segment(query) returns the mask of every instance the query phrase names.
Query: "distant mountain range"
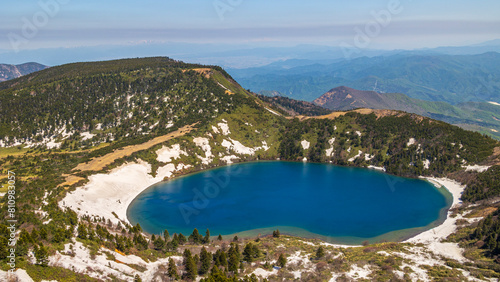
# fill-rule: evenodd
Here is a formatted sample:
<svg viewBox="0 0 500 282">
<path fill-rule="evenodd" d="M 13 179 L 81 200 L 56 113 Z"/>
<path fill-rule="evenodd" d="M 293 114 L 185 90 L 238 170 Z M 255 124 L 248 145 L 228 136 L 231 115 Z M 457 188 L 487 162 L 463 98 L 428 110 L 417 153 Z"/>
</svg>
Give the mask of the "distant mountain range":
<svg viewBox="0 0 500 282">
<path fill-rule="evenodd" d="M 411 98 L 404 94 L 396 93 L 378 93 L 374 91 L 362 91 L 343 86 L 332 89 L 324 94 L 320 97 L 314 100 L 314 104 L 327 108 L 331 110 L 340 111 L 350 110 L 358 108 L 383 109 L 399 110 L 420 115 L 429 117 L 440 120 L 468 129 L 477 131 L 494 137 L 500 140 L 500 104 L 493 102 L 467 102 L 454 105 L 444 102 L 434 102 Z"/>
<path fill-rule="evenodd" d="M 320 64 L 324 65 L 339 61 L 345 60 L 345 54 L 353 52 L 349 59 L 365 57 L 390 56 L 399 54 L 428 55 L 469 55 L 482 54 L 488 52 L 500 52 L 500 40 L 492 40 L 479 44 L 464 46 L 453 46 L 412 50 L 346 49 L 342 47 L 308 44 L 302 44 L 294 46 L 268 46 L 265 42 L 257 43 L 234 44 L 222 43 L 205 44 L 168 42 L 164 43 L 155 42 L 120 45 L 85 46 L 70 48 L 56 48 L 28 49 L 17 52 L 5 49 L 0 49 L 0 61 L 15 64 L 19 62 L 34 61 L 53 66 L 82 61 L 96 61 L 134 57 L 146 57 L 164 55 L 180 60 L 203 64 L 218 65 L 225 68 L 233 75 L 232 70 L 245 68 L 262 67 L 270 64 L 293 61 L 301 65 Z M 319 93 L 322 93 L 335 86 L 330 86 Z"/>
<path fill-rule="evenodd" d="M 255 92 L 268 91 L 276 91 L 287 97 L 301 100 L 312 101 L 330 89 L 340 86 L 346 86 L 362 90 L 371 90 L 381 93 L 404 93 L 412 98 L 431 101 L 442 101 L 454 104 L 472 101 L 491 101 L 500 102 L 500 53 L 490 52 L 477 55 L 456 55 L 426 54 L 411 52 L 403 52 L 399 54 L 389 56 L 365 57 L 348 60 L 328 61 L 326 65 L 317 61 L 299 60 L 277 62 L 264 67 L 243 69 L 232 69 L 228 71 L 242 86 Z"/>
<path fill-rule="evenodd" d="M 18 65 L 2 64 L 0 64 L 0 82 L 1 82 L 17 78 L 28 74 L 48 68 L 49 67 L 38 63 L 30 62 L 31 63 L 26 63 Z"/>
</svg>

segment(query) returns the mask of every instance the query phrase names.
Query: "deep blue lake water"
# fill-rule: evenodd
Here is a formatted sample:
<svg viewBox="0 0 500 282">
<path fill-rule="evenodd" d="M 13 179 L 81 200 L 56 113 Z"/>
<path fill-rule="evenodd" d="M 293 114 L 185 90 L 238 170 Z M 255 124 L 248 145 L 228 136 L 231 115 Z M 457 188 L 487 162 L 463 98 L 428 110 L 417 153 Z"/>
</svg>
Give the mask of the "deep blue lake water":
<svg viewBox="0 0 500 282">
<path fill-rule="evenodd" d="M 334 243 L 357 244 L 365 240 L 372 242 L 384 240 L 402 240 L 438 225 L 444 221 L 448 209 L 451 204 L 451 196 L 444 188 L 438 189 L 424 180 L 402 178 L 367 169 L 342 167 L 325 164 L 282 162 L 254 162 L 227 166 L 189 175 L 151 186 L 137 197 L 128 208 L 127 215 L 132 224 L 139 223 L 146 232 L 160 235 L 166 228 L 171 234 L 180 232 L 188 236 L 196 227 L 203 235 L 208 227 L 212 236 L 227 235 L 254 236 L 258 234 L 268 234 L 279 227 L 281 233 L 304 237 L 313 237 Z"/>
</svg>

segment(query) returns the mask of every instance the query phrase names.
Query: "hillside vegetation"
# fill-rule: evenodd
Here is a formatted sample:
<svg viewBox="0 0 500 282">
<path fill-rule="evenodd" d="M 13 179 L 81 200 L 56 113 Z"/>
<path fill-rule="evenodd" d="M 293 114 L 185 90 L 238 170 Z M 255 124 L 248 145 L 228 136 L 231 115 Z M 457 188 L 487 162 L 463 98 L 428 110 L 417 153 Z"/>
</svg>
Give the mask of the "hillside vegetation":
<svg viewBox="0 0 500 282">
<path fill-rule="evenodd" d="M 102 143 L 131 137 L 160 135 L 182 126 L 198 122 L 204 123 L 223 112 L 231 112 L 238 105 L 244 103 L 241 96 L 226 95 L 226 91 L 217 81 L 204 77 L 194 70 L 198 65 L 189 65 L 166 58 L 150 58 L 148 59 L 134 59 L 106 62 L 73 64 L 56 67 L 38 73 L 0 84 L 0 114 L 0 142 L 5 145 L 28 144 L 35 146 L 51 143 L 53 147 L 74 148 L 94 146 Z M 215 75 L 224 71 L 219 68 L 214 67 Z"/>
<path fill-rule="evenodd" d="M 166 58 L 147 58 L 90 63 L 73 64 L 56 67 L 0 84 L 1 137 L 0 168 L 5 177 L 15 172 L 16 204 L 16 217 L 19 236 L 16 247 L 17 267 L 24 269 L 36 280 L 85 281 L 139 281 L 140 277 L 192 280 L 200 276 L 207 281 L 260 281 L 252 272 L 259 268 L 271 271 L 270 281 L 294 279 L 296 271 L 303 272 L 302 280 L 330 280 L 335 272 L 343 279 L 354 279 L 349 270 L 366 264 L 371 270 L 370 279 L 388 280 L 415 277 L 421 272 L 434 279 L 463 279 L 465 274 L 459 269 L 473 271 L 472 277 L 500 277 L 496 263 L 464 266 L 452 260 L 446 265 L 426 265 L 423 269 L 404 266 L 412 263 L 403 256 L 408 253 L 431 252 L 407 243 L 382 243 L 369 246 L 343 249 L 332 246 L 324 246 L 318 241 L 307 242 L 303 239 L 280 235 L 278 231 L 255 238 L 218 238 L 209 232 L 194 230 L 192 234 L 145 234 L 139 225 L 133 226 L 114 212 L 94 217 L 84 201 L 79 208 L 71 209 L 64 207 L 69 195 L 90 190 L 84 187 L 95 174 L 105 174 L 130 164 L 140 164 L 150 169 L 145 177 L 157 177 L 165 168 L 174 167 L 172 177 L 238 162 L 279 159 L 283 160 L 316 162 L 365 167 L 370 165 L 384 167 L 388 173 L 403 176 L 449 176 L 464 174 L 465 166 L 491 161 L 495 149 L 500 144 L 489 137 L 421 116 L 395 111 L 346 112 L 311 118 L 287 118 L 287 114 L 323 114 L 323 110 L 305 103 L 286 99 L 262 99 L 246 91 L 219 67 L 187 64 Z M 465 192 L 469 201 L 494 198 L 499 193 L 487 179 L 497 179 L 499 171 L 493 168 L 482 174 L 468 172 L 466 177 L 477 185 Z M 0 223 L 0 260 L 7 261 L 10 250 L 5 247 L 9 237 L 8 227 Z M 10 218 L 7 195 L 0 200 L 2 218 Z M 70 266 L 56 263 L 58 259 L 78 261 Z M 107 160 L 91 169 L 81 169 L 100 160 Z M 481 252 L 481 259 L 493 260 L 491 256 Z M 472 250 L 487 251 L 469 243 Z M 82 265 L 87 266 L 77 272 L 70 270 Z M 9 178 L 3 177 L 0 181 L 6 185 Z M 274 272 L 273 265 L 284 267 Z M 4 262 L 2 270 L 9 269 Z"/>
</svg>

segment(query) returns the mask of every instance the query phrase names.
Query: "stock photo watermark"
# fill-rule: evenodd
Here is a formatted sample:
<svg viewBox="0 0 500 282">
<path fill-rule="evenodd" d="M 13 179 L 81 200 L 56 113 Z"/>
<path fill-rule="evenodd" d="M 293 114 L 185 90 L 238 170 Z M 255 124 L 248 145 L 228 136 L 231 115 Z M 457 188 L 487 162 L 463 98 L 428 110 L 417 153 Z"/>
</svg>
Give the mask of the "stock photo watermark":
<svg viewBox="0 0 500 282">
<path fill-rule="evenodd" d="M 340 45 L 346 59 L 350 59 L 355 54 L 359 54 L 364 49 L 368 48 L 372 42 L 373 39 L 377 37 L 382 33 L 383 29 L 388 27 L 391 23 L 394 17 L 403 12 L 404 8 L 400 0 L 390 0 L 385 8 L 378 11 L 371 11 L 370 14 L 372 19 L 366 22 L 364 26 L 356 26 L 354 29 L 354 36 L 351 43 L 343 42 Z"/>
<path fill-rule="evenodd" d="M 199 215 L 202 211 L 208 207 L 210 200 L 215 198 L 219 196 L 222 190 L 228 187 L 232 175 L 238 174 L 242 171 L 242 167 L 236 166 L 238 167 L 230 172 L 226 171 L 215 173 L 210 173 L 210 181 L 202 189 L 196 188 L 192 189 L 193 195 L 192 205 L 184 204 L 179 204 L 179 210 L 186 224 L 190 224 L 192 215 L 193 216 Z"/>
<path fill-rule="evenodd" d="M 224 21 L 226 13 L 232 12 L 245 1 L 243 0 L 216 0 L 213 2 L 213 6 L 218 16 L 221 21 Z"/>
<path fill-rule="evenodd" d="M 7 257 L 8 261 L 7 265 L 10 266 L 9 273 L 14 273 L 16 268 L 16 241 L 17 243 L 16 234 L 17 229 L 16 208 L 16 176 L 14 172 L 8 170 L 7 199 L 7 209 L 8 207 L 7 225 L 9 233 L 8 244 L 8 253 Z"/>
<path fill-rule="evenodd" d="M 61 6 L 68 4 L 71 0 L 41 0 L 36 3 L 40 9 L 29 17 L 22 17 L 21 20 L 22 24 L 18 32 L 10 32 L 7 36 L 12 48 L 16 53 L 20 51 L 22 47 L 28 44 L 31 39 L 35 38 L 40 31 L 49 24 L 50 20 L 57 16 L 61 10 Z"/>
</svg>

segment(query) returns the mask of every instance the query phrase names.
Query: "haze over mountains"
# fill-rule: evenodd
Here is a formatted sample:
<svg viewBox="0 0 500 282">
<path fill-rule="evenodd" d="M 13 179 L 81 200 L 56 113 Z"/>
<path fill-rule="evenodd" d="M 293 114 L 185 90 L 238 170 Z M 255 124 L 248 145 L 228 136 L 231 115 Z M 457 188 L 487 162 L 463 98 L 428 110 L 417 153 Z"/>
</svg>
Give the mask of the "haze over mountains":
<svg viewBox="0 0 500 282">
<path fill-rule="evenodd" d="M 226 68 L 233 75 L 232 70 L 245 68 L 262 67 L 275 63 L 278 70 L 283 62 L 285 68 L 292 66 L 302 66 L 314 64 L 328 64 L 346 59 L 346 54 L 350 54 L 349 59 L 353 59 L 363 57 L 388 56 L 399 54 L 412 54 L 429 55 L 433 54 L 450 55 L 472 55 L 490 52 L 500 52 L 500 39 L 473 45 L 456 46 L 409 50 L 386 50 L 369 48 L 361 49 L 347 49 L 337 46 L 315 45 L 311 44 L 287 45 L 256 43 L 239 44 L 213 43 L 207 44 L 171 42 L 148 42 L 132 43 L 124 45 L 111 45 L 85 46 L 69 48 L 53 48 L 27 49 L 16 52 L 0 49 L 0 63 L 16 64 L 33 61 L 52 66 L 75 62 L 109 60 L 114 59 L 159 56 L 167 56 L 189 62 L 216 65 Z"/>
<path fill-rule="evenodd" d="M 477 55 L 447 55 L 437 54 L 427 55 L 408 53 L 403 53 L 389 56 L 365 57 L 349 60 L 340 60 L 326 65 L 315 62 L 303 62 L 288 61 L 272 64 L 264 67 L 237 70 L 233 69 L 229 71 L 243 86 L 255 92 L 268 91 L 277 91 L 290 98 L 312 101 L 334 87 L 345 86 L 362 90 L 370 90 L 382 93 L 404 93 L 412 98 L 433 101 L 442 101 L 454 104 L 470 101 L 493 101 L 500 102 L 500 54 L 495 51 Z"/>
</svg>

